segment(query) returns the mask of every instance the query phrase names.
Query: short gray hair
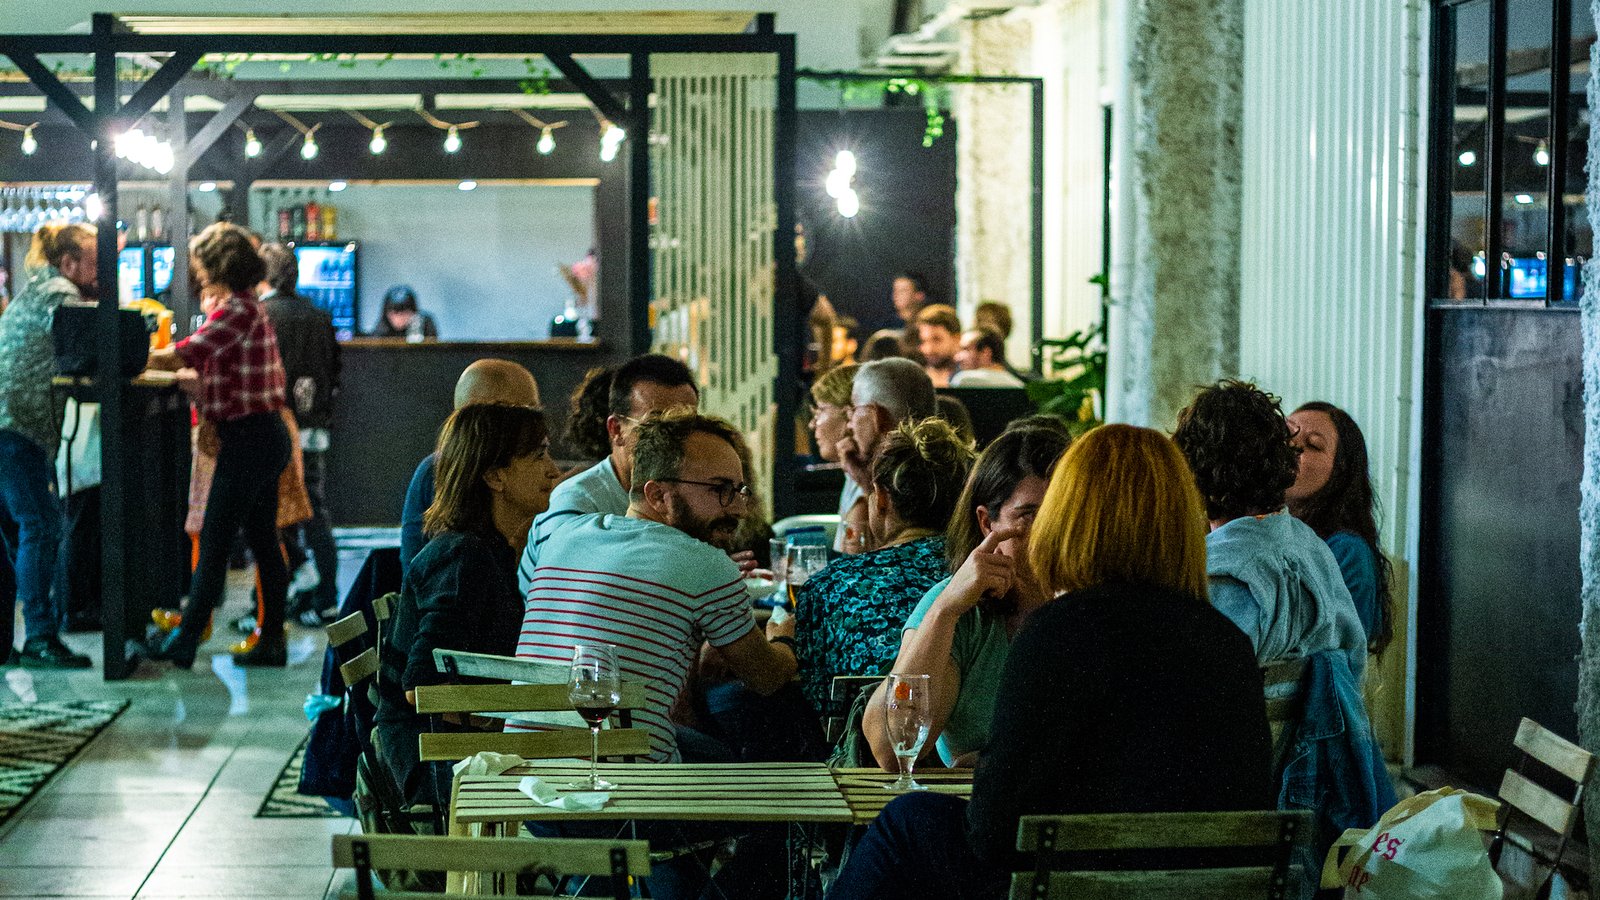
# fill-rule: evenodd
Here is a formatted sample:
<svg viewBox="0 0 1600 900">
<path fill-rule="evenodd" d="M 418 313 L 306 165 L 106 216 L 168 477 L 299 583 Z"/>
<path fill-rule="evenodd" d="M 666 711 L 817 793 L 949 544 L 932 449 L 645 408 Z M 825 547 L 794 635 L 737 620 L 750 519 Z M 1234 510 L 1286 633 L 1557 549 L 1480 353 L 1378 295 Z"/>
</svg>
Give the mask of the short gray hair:
<svg viewBox="0 0 1600 900">
<path fill-rule="evenodd" d="M 852 404 L 857 405 L 877 404 L 887 410 L 896 422 L 914 421 L 933 416 L 937 413 L 937 401 L 932 381 L 922 367 L 909 359 L 889 358 L 866 363 L 857 370 L 852 389 Z"/>
</svg>

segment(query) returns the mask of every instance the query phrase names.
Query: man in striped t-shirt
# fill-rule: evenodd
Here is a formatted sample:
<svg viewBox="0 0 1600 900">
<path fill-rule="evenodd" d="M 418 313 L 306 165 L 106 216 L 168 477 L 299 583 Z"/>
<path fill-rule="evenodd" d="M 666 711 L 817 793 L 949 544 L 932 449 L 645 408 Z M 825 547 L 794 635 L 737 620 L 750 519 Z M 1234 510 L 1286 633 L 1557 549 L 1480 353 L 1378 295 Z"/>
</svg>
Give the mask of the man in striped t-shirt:
<svg viewBox="0 0 1600 900">
<path fill-rule="evenodd" d="M 717 649 L 733 673 L 755 692 L 768 695 L 786 684 L 796 673 L 791 621 L 764 634 L 755 624 L 739 568 L 725 552 L 750 498 L 732 426 L 723 420 L 676 409 L 641 422 L 636 435 L 628 515 L 594 513 L 576 517 L 548 537 L 530 581 L 517 656 L 548 663 L 569 664 L 575 644 L 614 644 L 623 677 L 644 684 L 646 706 L 634 712 L 634 722 L 650 734 L 653 761 L 681 760 L 668 711 L 683 690 L 702 641 Z"/>
</svg>

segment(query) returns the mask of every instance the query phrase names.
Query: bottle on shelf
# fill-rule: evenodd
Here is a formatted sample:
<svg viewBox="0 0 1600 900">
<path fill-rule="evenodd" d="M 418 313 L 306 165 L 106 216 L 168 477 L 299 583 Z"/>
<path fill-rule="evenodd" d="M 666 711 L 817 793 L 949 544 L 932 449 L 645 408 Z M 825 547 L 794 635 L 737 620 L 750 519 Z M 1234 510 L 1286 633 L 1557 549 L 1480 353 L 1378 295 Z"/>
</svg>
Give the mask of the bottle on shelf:
<svg viewBox="0 0 1600 900">
<path fill-rule="evenodd" d="M 133 238 L 135 242 L 142 243 L 150 240 L 150 214 L 147 206 L 141 202 L 136 209 L 133 227 Z"/>
<path fill-rule="evenodd" d="M 157 205 L 152 208 L 150 215 L 150 236 L 153 241 L 160 242 L 166 240 L 166 213 L 162 206 Z"/>
<path fill-rule="evenodd" d="M 292 216 L 289 199 L 287 192 L 280 192 L 277 197 L 276 204 L 277 227 L 278 241 L 287 242 L 293 238 L 292 223 Z"/>
<path fill-rule="evenodd" d="M 337 207 L 331 203 L 323 203 L 321 210 L 322 225 L 321 229 L 322 239 L 326 241 L 337 241 Z"/>
<path fill-rule="evenodd" d="M 290 206 L 291 220 L 291 238 L 296 241 L 304 240 L 306 236 L 306 208 L 301 202 L 291 202 Z"/>
<path fill-rule="evenodd" d="M 317 241 L 322 240 L 321 229 L 321 212 L 320 207 L 315 198 L 314 193 L 309 193 L 304 211 L 306 222 L 306 231 L 305 236 L 308 241 Z"/>
</svg>

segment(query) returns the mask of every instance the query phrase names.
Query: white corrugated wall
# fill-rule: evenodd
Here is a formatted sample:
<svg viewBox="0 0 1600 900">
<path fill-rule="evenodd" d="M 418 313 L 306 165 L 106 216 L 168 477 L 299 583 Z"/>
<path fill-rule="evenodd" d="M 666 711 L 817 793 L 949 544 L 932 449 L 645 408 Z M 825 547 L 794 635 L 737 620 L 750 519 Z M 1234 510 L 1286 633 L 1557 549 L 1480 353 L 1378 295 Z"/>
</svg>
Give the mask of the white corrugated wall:
<svg viewBox="0 0 1600 900">
<path fill-rule="evenodd" d="M 1426 4 L 1421 0 L 1246 0 L 1244 29 L 1243 226 L 1241 261 L 1241 373 L 1283 397 L 1285 411 L 1312 399 L 1331 401 L 1350 412 L 1361 425 L 1370 446 L 1373 481 L 1383 507 L 1382 533 L 1398 577 L 1396 602 L 1409 608 L 1415 556 L 1415 513 L 1423 293 L 1423 204 L 1426 119 Z M 1383 686 L 1374 703 L 1374 721 L 1390 755 L 1409 754 L 1409 653 L 1391 651 L 1383 668 Z"/>
</svg>

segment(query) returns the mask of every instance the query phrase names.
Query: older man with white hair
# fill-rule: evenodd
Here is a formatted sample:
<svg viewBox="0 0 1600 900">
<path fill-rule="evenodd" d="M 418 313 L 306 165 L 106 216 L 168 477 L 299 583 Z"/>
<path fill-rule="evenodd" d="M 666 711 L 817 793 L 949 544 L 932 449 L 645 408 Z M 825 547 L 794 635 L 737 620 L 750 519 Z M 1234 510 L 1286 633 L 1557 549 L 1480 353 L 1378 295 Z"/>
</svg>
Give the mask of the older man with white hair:
<svg viewBox="0 0 1600 900">
<path fill-rule="evenodd" d="M 937 415 L 937 401 L 932 381 L 922 367 L 909 359 L 890 358 L 867 363 L 858 370 L 853 383 L 851 397 L 852 408 L 845 436 L 837 445 L 838 455 L 847 475 L 840 501 L 841 526 L 836 535 L 834 550 L 846 551 L 847 534 L 851 532 L 864 541 L 865 504 L 864 487 L 871 479 L 870 467 L 872 458 L 881 441 L 900 424 Z M 866 548 L 853 541 L 848 551 L 857 553 Z"/>
</svg>

